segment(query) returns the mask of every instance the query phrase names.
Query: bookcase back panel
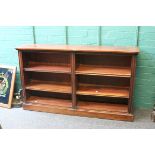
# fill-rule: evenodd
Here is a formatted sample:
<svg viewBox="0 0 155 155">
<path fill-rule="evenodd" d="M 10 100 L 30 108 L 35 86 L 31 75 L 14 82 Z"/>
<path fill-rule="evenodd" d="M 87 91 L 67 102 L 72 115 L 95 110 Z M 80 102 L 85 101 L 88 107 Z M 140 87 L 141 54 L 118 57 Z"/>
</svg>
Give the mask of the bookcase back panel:
<svg viewBox="0 0 155 155">
<path fill-rule="evenodd" d="M 70 84 L 71 80 L 71 76 L 68 74 L 59 73 L 55 74 L 51 73 L 41 73 L 31 72 L 27 72 L 27 74 L 29 78 L 28 78 L 30 81 L 33 80 L 45 81 L 54 82 L 62 83 L 66 83 Z"/>
<path fill-rule="evenodd" d="M 27 90 L 27 94 L 29 97 L 34 96 L 38 97 L 36 96 L 40 97 L 53 98 L 62 99 L 71 100 L 71 94 L 67 94 L 63 93 L 64 94 L 57 93 L 51 92 L 53 93 L 49 92 L 35 91 Z"/>
<path fill-rule="evenodd" d="M 105 97 L 99 97 L 88 95 L 84 96 L 82 95 L 78 95 L 77 100 L 80 101 L 93 102 L 106 103 L 119 104 L 117 103 L 122 104 L 123 104 L 127 105 L 128 103 L 128 99 L 119 98 Z M 78 104 L 77 105 L 78 107 Z"/>
<path fill-rule="evenodd" d="M 78 75 L 77 78 L 78 84 L 86 84 L 101 85 L 107 85 L 112 86 L 125 87 L 129 87 L 130 85 L 130 78 L 116 77 L 97 76 L 83 75 Z"/>
<path fill-rule="evenodd" d="M 107 66 L 124 67 L 130 67 L 131 65 L 131 56 L 122 55 L 106 54 L 88 54 L 90 55 L 86 54 L 76 54 L 76 61 L 77 65 L 81 65 L 79 64 L 85 65 L 102 66 Z"/>
<path fill-rule="evenodd" d="M 68 53 L 62 53 L 56 52 L 58 53 L 51 52 L 53 53 L 37 52 L 38 53 L 34 52 L 28 53 L 29 52 L 25 53 L 24 53 L 25 67 L 34 66 L 37 64 L 41 64 L 56 65 L 70 65 L 70 54 Z"/>
</svg>

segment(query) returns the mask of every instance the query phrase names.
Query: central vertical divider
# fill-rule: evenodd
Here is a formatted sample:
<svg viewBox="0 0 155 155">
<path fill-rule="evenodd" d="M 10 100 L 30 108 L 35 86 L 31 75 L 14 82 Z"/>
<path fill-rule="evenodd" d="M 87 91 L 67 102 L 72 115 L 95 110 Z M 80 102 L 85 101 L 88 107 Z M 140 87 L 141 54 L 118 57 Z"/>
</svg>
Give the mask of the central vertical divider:
<svg viewBox="0 0 155 155">
<path fill-rule="evenodd" d="M 76 87 L 77 83 L 75 71 L 76 69 L 76 63 L 75 56 L 75 52 L 72 52 L 71 55 L 71 79 L 72 93 L 72 108 L 75 109 L 77 108 L 77 104 L 76 91 Z"/>
</svg>

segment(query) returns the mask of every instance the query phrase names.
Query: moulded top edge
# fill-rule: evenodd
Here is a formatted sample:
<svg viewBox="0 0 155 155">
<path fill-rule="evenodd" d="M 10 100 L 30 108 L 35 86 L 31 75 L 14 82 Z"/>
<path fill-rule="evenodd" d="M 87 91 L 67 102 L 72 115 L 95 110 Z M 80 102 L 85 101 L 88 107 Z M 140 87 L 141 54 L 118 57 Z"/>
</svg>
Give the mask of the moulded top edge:
<svg viewBox="0 0 155 155">
<path fill-rule="evenodd" d="M 90 46 L 86 45 L 87 46 L 81 45 L 53 45 L 45 44 L 47 45 L 43 44 L 33 44 L 31 45 L 27 45 L 21 46 L 16 48 L 16 50 L 23 51 L 31 51 L 29 50 L 34 51 L 60 51 L 64 52 L 62 51 L 74 52 L 72 51 L 79 52 L 92 52 L 115 53 L 119 53 L 134 54 L 138 54 L 139 52 L 139 48 L 137 47 L 130 47 L 114 46 L 96 46 L 88 45 Z"/>
</svg>

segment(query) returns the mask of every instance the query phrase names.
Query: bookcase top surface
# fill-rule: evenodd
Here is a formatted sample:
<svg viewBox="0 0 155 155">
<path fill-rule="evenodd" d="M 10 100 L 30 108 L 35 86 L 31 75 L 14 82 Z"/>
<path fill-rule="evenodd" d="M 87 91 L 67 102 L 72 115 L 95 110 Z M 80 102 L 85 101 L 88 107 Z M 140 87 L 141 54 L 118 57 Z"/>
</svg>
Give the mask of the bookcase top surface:
<svg viewBox="0 0 155 155">
<path fill-rule="evenodd" d="M 52 51 L 50 52 L 55 51 L 60 51 L 64 52 L 66 51 L 71 52 L 75 51 L 76 52 L 91 52 L 108 53 L 115 53 L 134 54 L 138 54 L 139 52 L 139 48 L 137 47 L 126 47 L 110 46 L 96 46 L 88 45 L 90 46 L 78 45 L 53 45 L 37 44 L 33 44 L 31 45 L 27 45 L 21 46 L 16 48 L 16 50 L 23 51 Z"/>
</svg>

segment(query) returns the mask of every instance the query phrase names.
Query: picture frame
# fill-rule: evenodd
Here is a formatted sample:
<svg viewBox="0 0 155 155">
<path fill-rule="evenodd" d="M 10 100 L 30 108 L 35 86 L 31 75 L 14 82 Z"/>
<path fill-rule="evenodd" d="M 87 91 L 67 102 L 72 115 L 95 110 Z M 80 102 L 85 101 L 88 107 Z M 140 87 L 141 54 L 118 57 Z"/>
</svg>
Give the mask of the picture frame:
<svg viewBox="0 0 155 155">
<path fill-rule="evenodd" d="M 11 108 L 13 96 L 15 83 L 16 71 L 16 67 L 14 66 L 10 66 L 0 65 L 0 107 Z"/>
</svg>

